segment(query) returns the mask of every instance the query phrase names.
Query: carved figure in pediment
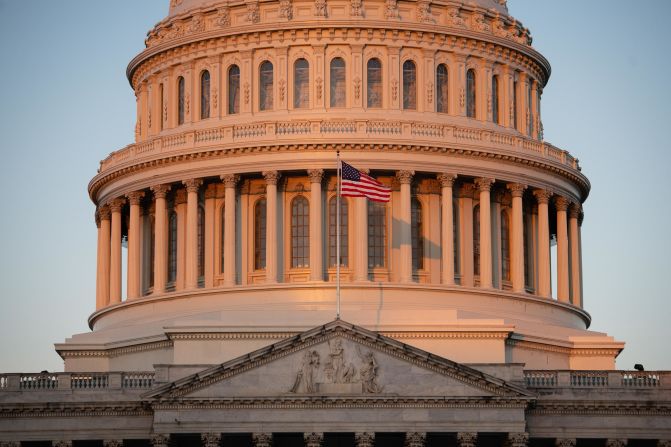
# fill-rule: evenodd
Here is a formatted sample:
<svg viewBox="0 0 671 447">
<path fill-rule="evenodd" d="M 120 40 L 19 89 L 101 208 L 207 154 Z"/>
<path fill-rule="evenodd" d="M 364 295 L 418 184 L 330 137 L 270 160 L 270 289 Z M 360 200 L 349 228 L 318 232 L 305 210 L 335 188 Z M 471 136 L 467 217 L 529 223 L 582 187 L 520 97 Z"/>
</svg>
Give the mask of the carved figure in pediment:
<svg viewBox="0 0 671 447">
<path fill-rule="evenodd" d="M 348 383 L 352 382 L 356 373 L 356 369 L 352 363 L 346 363 L 344 356 L 344 351 L 341 339 L 336 339 L 333 343 L 329 342 L 330 352 L 328 361 L 325 365 L 324 370 L 326 377 L 333 383 Z"/>
<path fill-rule="evenodd" d="M 319 367 L 320 361 L 319 353 L 315 350 L 307 350 L 304 355 L 300 370 L 297 372 L 295 380 L 290 392 L 297 393 L 301 387 L 301 383 L 306 393 L 313 393 L 317 391 L 315 381 L 315 373 Z"/>
<path fill-rule="evenodd" d="M 377 382 L 377 376 L 379 367 L 372 351 L 368 351 L 364 355 L 357 346 L 357 351 L 362 363 L 360 370 L 360 376 L 364 393 L 376 394 L 382 392 L 382 387 Z"/>
</svg>

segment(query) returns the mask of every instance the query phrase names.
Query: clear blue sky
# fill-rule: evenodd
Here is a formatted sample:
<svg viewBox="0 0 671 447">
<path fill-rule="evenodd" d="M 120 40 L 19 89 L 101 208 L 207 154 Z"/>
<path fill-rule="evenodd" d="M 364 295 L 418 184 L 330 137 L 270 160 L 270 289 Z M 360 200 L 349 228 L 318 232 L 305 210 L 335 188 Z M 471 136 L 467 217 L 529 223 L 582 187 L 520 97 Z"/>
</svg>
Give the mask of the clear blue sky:
<svg viewBox="0 0 671 447">
<path fill-rule="evenodd" d="M 0 189 L 3 201 L 0 223 L 0 372 L 58 371 L 63 366 L 52 345 L 75 333 L 89 330 L 85 322 L 95 305 L 96 229 L 86 187 L 101 158 L 133 141 L 136 101 L 125 77 L 125 65 L 142 49 L 145 33 L 167 13 L 168 0 L 0 0 Z M 511 13 L 531 29 L 535 47 L 551 61 L 553 72 L 543 97 L 543 116 L 546 140 L 576 155 L 594 187 L 586 203 L 583 230 L 585 305 L 593 318 L 592 329 L 607 332 L 628 345 L 618 360 L 618 368 L 627 369 L 640 362 L 648 369 L 671 369 L 671 298 L 666 281 L 671 279 L 671 244 L 669 190 L 671 99 L 669 54 L 671 2 L 665 0 L 636 2 L 617 0 L 508 0 Z"/>
</svg>

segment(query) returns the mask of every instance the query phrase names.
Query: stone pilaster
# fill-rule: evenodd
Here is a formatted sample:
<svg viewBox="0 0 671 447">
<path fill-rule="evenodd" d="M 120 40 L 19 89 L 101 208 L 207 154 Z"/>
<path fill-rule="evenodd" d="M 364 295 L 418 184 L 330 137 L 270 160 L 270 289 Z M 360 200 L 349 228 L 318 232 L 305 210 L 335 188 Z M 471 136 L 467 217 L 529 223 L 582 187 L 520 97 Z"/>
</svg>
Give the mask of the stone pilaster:
<svg viewBox="0 0 671 447">
<path fill-rule="evenodd" d="M 457 434 L 457 441 L 459 447 L 476 447 L 477 437 L 477 433 L 473 432 L 461 432 Z"/>
<path fill-rule="evenodd" d="M 305 447 L 321 447 L 323 442 L 323 437 L 324 439 L 323 433 L 318 433 L 314 432 L 310 433 L 306 432 L 304 435 Z"/>
<path fill-rule="evenodd" d="M 322 228 L 323 228 L 322 219 L 322 190 L 321 185 L 324 172 L 322 169 L 308 170 L 308 175 L 310 179 L 310 209 L 309 213 L 310 225 L 310 278 L 314 281 L 322 281 L 323 277 Z"/>
<path fill-rule="evenodd" d="M 479 191 L 480 213 L 480 287 L 485 288 L 492 288 L 492 247 L 491 214 L 491 188 L 495 179 L 487 178 L 477 178 L 475 183 Z"/>
<path fill-rule="evenodd" d="M 198 192 L 202 183 L 202 179 L 190 179 L 183 182 L 187 192 L 186 232 L 185 257 L 185 289 L 194 289 L 198 287 Z"/>
<path fill-rule="evenodd" d="M 555 198 L 555 205 L 557 213 L 556 220 L 557 218 L 557 300 L 564 302 L 569 302 L 570 293 L 569 288 L 569 254 L 568 245 L 567 222 L 567 210 L 570 202 L 565 198 L 560 196 Z"/>
<path fill-rule="evenodd" d="M 272 447 L 272 433 L 252 433 L 253 447 Z"/>
<path fill-rule="evenodd" d="M 236 186 L 240 178 L 237 174 L 227 174 L 221 176 L 225 188 L 224 229 L 224 241 L 221 242 L 224 244 L 224 284 L 228 287 L 236 284 L 236 270 L 235 255 L 236 237 L 235 233 L 236 197 Z"/>
<path fill-rule="evenodd" d="M 456 174 L 444 173 L 439 173 L 437 178 L 441 185 L 441 249 L 442 271 L 442 283 L 446 285 L 454 285 L 454 234 L 453 211 L 453 185 L 456 178 Z"/>
<path fill-rule="evenodd" d="M 355 447 L 374 447 L 375 437 L 375 432 L 359 432 L 355 434 Z"/>
<path fill-rule="evenodd" d="M 529 433 L 508 433 L 507 446 L 510 447 L 527 447 L 529 439 Z"/>
<path fill-rule="evenodd" d="M 266 171 L 262 173 L 266 181 L 266 283 L 276 283 L 278 280 L 278 262 L 277 249 L 278 245 L 277 232 L 277 186 L 280 176 L 279 171 Z"/>
<path fill-rule="evenodd" d="M 412 282 L 412 250 L 411 227 L 411 185 L 414 174 L 414 171 L 402 170 L 396 172 L 396 177 L 400 184 L 400 227 L 399 231 L 400 235 L 400 267 L 399 276 L 400 282 L 407 283 Z"/>
<path fill-rule="evenodd" d="M 537 294 L 543 297 L 549 298 L 551 294 L 550 247 L 549 219 L 548 210 L 549 200 L 552 194 L 549 190 L 534 190 L 533 194 L 536 198 L 538 206 L 538 287 Z"/>
<path fill-rule="evenodd" d="M 170 438 L 169 434 L 153 434 L 151 437 L 150 441 L 152 445 L 152 447 L 168 447 Z"/>
<path fill-rule="evenodd" d="M 221 433 L 202 433 L 201 435 L 202 447 L 219 447 L 221 442 Z"/>
<path fill-rule="evenodd" d="M 507 185 L 512 195 L 512 226 L 511 249 L 511 279 L 514 292 L 520 293 L 524 292 L 525 287 L 524 270 L 524 254 L 523 221 L 523 209 L 522 198 L 527 185 L 517 183 Z"/>
<path fill-rule="evenodd" d="M 426 433 L 422 432 L 407 432 L 405 439 L 405 447 L 424 447 L 426 442 Z"/>
</svg>

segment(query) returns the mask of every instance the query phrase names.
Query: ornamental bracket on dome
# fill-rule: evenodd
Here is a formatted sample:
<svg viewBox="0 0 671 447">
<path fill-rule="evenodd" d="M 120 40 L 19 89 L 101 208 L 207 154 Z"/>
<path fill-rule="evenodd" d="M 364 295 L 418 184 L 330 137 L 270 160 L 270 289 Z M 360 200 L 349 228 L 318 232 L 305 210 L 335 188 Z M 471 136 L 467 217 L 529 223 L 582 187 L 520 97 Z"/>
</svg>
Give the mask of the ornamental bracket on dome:
<svg viewBox="0 0 671 447">
<path fill-rule="evenodd" d="M 314 3 L 314 13 L 316 17 L 327 17 L 327 9 L 326 0 L 315 0 Z"/>
<path fill-rule="evenodd" d="M 397 2 L 396 0 L 385 0 L 385 18 L 388 19 L 400 19 L 400 17 Z"/>
<path fill-rule="evenodd" d="M 351 0 L 350 3 L 350 16 L 353 17 L 363 17 L 362 2 L 362 0 Z"/>
<path fill-rule="evenodd" d="M 418 0 L 417 5 L 417 21 L 425 23 L 435 23 L 435 20 L 430 10 L 431 0 Z"/>
<path fill-rule="evenodd" d="M 254 0 L 246 3 L 247 12 L 246 17 L 247 21 L 251 23 L 259 23 L 260 21 L 259 3 L 258 0 Z"/>
<path fill-rule="evenodd" d="M 287 20 L 291 20 L 293 17 L 293 8 L 291 0 L 280 0 L 279 5 L 279 14 L 280 18 L 283 18 Z"/>
</svg>

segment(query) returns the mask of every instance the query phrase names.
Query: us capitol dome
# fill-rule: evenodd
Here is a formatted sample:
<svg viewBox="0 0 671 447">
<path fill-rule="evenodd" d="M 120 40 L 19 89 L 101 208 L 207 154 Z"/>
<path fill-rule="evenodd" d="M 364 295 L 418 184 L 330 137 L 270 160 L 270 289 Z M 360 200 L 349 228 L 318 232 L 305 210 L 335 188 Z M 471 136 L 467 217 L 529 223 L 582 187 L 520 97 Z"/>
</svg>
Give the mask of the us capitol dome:
<svg viewBox="0 0 671 447">
<path fill-rule="evenodd" d="M 625 344 L 604 333 L 590 331 L 589 296 L 583 296 L 581 225 L 590 184 L 574 155 L 543 140 L 541 102 L 551 72 L 549 63 L 533 46 L 529 30 L 509 14 L 506 0 L 170 0 L 168 16 L 147 32 L 146 48 L 129 63 L 126 73 L 138 103 L 134 142 L 104 158 L 88 187 L 98 230 L 95 310 L 89 317 L 90 332 L 75 335 L 55 347 L 65 364 L 65 373 L 0 375 L 0 439 L 3 447 L 184 446 L 297 447 L 574 446 L 671 446 L 670 378 L 666 372 L 616 371 L 615 360 Z M 343 196 L 338 210 L 338 157 L 392 190 L 388 203 Z M 340 214 L 340 250 L 336 237 Z"/>
</svg>

